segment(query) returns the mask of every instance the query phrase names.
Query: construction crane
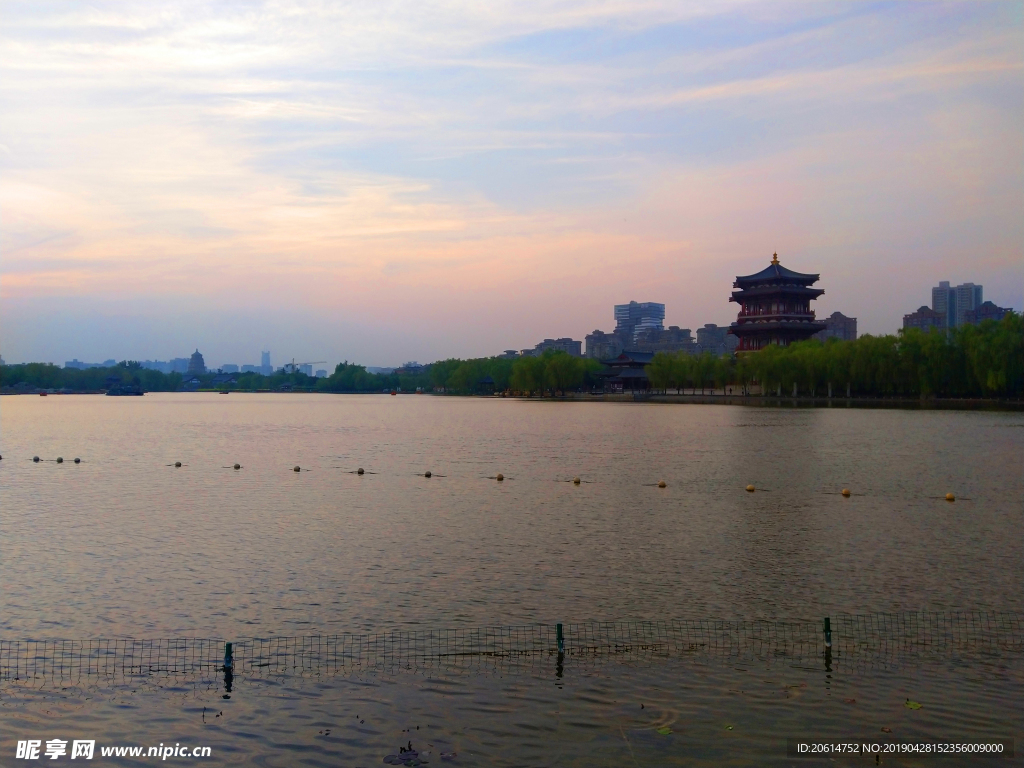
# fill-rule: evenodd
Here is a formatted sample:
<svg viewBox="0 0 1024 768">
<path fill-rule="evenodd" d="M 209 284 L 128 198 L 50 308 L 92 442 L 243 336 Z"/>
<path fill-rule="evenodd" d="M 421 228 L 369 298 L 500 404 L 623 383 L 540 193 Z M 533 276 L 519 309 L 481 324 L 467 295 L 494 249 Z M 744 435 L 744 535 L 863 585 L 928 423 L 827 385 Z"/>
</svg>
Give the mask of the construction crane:
<svg viewBox="0 0 1024 768">
<path fill-rule="evenodd" d="M 326 361 L 313 361 L 301 363 L 296 363 L 294 357 L 291 363 L 284 364 L 284 369 L 285 373 L 294 373 L 298 372 L 298 367 L 306 365 L 326 364 Z"/>
</svg>

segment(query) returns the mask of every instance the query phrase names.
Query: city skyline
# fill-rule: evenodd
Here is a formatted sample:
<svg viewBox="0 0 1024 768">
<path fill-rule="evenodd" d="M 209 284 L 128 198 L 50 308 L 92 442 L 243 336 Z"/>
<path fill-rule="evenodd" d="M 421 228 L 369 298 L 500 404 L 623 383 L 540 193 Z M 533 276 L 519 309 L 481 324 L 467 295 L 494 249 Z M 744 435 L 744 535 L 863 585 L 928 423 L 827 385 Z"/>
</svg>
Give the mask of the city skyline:
<svg viewBox="0 0 1024 768">
<path fill-rule="evenodd" d="M 253 362 L 251 349 L 280 349 L 281 359 L 355 361 L 392 366 L 399 360 L 481 356 L 610 327 L 608 307 L 632 299 L 666 304 L 665 326 L 727 325 L 735 318 L 727 299 L 733 278 L 762 269 L 774 251 L 793 270 L 821 273 L 820 318 L 837 311 L 858 319 L 860 334 L 894 333 L 938 281 L 984 284 L 986 300 L 1019 310 L 1024 303 L 1020 169 L 1024 160 L 1022 18 L 1012 5 L 834 4 L 829 5 L 536 4 L 329 8 L 301 4 L 158 8 L 142 3 L 8 7 L 1 35 L 0 204 L 5 212 L 0 242 L 0 352 L 8 362 L 178 357 L 200 346 L 209 361 Z"/>
<path fill-rule="evenodd" d="M 607 345 L 606 340 L 621 332 L 636 343 L 641 327 L 663 334 L 667 330 L 673 341 L 666 341 L 660 348 L 655 341 L 655 348 L 676 349 L 685 337 L 699 346 L 707 346 L 700 334 L 726 334 L 731 324 L 718 325 L 712 323 L 697 327 L 697 337 L 693 338 L 690 327 L 684 328 L 675 325 L 665 328 L 666 307 L 663 303 L 631 301 L 611 306 L 616 328 L 608 333 L 598 330 L 584 336 L 585 342 L 568 337 L 544 339 L 532 347 L 507 349 L 500 353 L 486 354 L 478 357 L 503 357 L 536 354 L 547 348 L 561 349 L 577 356 L 595 357 L 590 347 L 593 340 L 602 351 Z M 971 282 L 951 287 L 949 281 L 941 281 L 931 291 L 931 307 L 921 306 L 921 310 L 941 309 L 943 327 L 978 322 L 985 316 L 973 317 L 973 311 L 983 302 L 983 286 Z M 831 336 L 849 340 L 858 338 L 857 320 L 835 310 L 831 315 L 818 317 L 817 321 L 826 325 L 826 330 L 813 335 L 820 342 Z M 266 375 L 283 368 L 287 370 L 291 363 L 287 359 L 281 364 L 272 364 L 270 350 L 261 349 L 259 364 L 228 361 L 206 367 L 209 371 L 231 373 L 252 371 Z M 189 370 L 190 358 L 170 358 L 163 360 L 129 356 L 121 359 L 139 362 L 145 367 L 166 373 L 175 372 L 183 373 Z M 64 362 L 63 367 L 75 368 L 109 367 L 117 362 L 109 357 L 101 363 L 73 359 Z M 738 342 L 727 343 L 724 336 L 715 345 L 730 350 L 735 348 Z M 362 362 L 370 370 L 394 370 L 398 364 L 382 367 Z M 994 311 L 1004 312 L 1013 308 L 1000 308 L 989 301 L 984 304 Z M 906 313 L 901 327 L 907 328 L 909 318 L 917 318 L 917 313 Z M 305 363 L 296 367 L 313 375 L 311 364 Z M 650 348 L 651 339 L 645 339 L 638 348 Z M 34 360 L 10 362 L 48 362 L 59 364 L 55 361 Z M 964 297 L 970 297 L 970 306 L 956 307 L 965 303 Z M 918 327 L 920 321 L 913 319 L 910 324 Z M 343 361 L 359 363 L 346 357 Z M 773 253 L 773 265 L 778 257 Z M 198 346 L 192 356 L 199 353 Z"/>
</svg>

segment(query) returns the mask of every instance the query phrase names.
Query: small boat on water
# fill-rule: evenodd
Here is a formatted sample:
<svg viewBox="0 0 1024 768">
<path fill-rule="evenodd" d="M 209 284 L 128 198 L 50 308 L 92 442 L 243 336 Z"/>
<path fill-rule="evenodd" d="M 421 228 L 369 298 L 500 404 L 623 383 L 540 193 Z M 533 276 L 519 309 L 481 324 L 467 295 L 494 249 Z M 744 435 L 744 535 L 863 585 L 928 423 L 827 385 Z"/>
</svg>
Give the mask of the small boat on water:
<svg viewBox="0 0 1024 768">
<path fill-rule="evenodd" d="M 230 393 L 228 390 L 223 390 L 219 392 L 219 394 L 224 395 L 226 395 Z"/>
<path fill-rule="evenodd" d="M 46 397 L 48 393 L 44 392 L 41 392 L 38 394 L 42 397 Z"/>
</svg>

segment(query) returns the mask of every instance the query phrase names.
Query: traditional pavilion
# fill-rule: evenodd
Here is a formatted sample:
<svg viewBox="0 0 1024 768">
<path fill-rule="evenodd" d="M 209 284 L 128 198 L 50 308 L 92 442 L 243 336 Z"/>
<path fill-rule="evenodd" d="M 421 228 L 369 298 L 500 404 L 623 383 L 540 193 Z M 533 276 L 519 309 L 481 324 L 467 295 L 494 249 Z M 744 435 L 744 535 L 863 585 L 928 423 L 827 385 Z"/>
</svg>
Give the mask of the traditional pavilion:
<svg viewBox="0 0 1024 768">
<path fill-rule="evenodd" d="M 767 268 L 753 275 L 737 276 L 730 300 L 741 305 L 737 320 L 731 325 L 729 331 L 740 339 L 736 352 L 759 350 L 771 344 L 785 346 L 792 342 L 808 339 L 816 333 L 826 328 L 826 323 L 815 321 L 815 314 L 810 308 L 810 302 L 823 294 L 824 290 L 810 287 L 819 280 L 820 275 L 800 273 L 787 269 L 780 264 L 776 253 Z"/>
<path fill-rule="evenodd" d="M 609 392 L 644 392 L 649 391 L 651 384 L 644 366 L 651 364 L 654 354 L 650 352 L 626 351 L 612 359 L 601 361 L 605 369 L 597 375 L 604 379 L 604 391 Z"/>
</svg>

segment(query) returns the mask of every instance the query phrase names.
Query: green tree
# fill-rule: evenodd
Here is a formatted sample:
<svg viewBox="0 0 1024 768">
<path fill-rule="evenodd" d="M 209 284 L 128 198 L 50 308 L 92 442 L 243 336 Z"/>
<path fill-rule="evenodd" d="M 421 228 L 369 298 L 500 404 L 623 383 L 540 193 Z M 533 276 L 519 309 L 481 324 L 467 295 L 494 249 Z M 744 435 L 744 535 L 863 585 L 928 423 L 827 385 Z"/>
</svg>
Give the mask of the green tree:
<svg viewBox="0 0 1024 768">
<path fill-rule="evenodd" d="M 511 384 L 512 388 L 530 395 L 534 393 L 542 393 L 545 386 L 546 364 L 542 357 L 530 356 L 525 356 L 516 359 L 512 365 Z"/>
<path fill-rule="evenodd" d="M 675 373 L 676 353 L 658 352 L 653 357 L 650 363 L 645 368 L 653 388 L 665 391 L 670 387 L 678 387 Z"/>
<path fill-rule="evenodd" d="M 560 350 L 547 350 L 542 357 L 545 366 L 544 381 L 553 391 L 560 391 L 563 395 L 570 389 L 578 389 L 583 383 L 585 375 L 585 368 L 582 359 Z"/>
</svg>

